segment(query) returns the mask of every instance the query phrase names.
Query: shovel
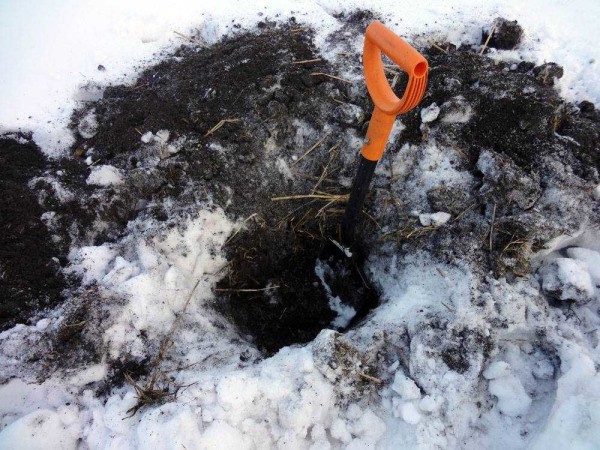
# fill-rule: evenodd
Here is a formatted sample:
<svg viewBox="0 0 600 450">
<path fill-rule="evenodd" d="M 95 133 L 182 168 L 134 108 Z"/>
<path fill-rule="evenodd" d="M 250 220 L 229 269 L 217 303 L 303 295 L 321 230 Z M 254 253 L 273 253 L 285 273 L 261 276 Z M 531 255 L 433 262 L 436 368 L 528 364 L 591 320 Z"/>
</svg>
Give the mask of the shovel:
<svg viewBox="0 0 600 450">
<path fill-rule="evenodd" d="M 355 231 L 377 162 L 381 159 L 397 115 L 408 112 L 418 105 L 424 95 L 428 76 L 428 64 L 425 58 L 412 47 L 380 22 L 373 22 L 367 27 L 364 45 L 363 58 L 364 71 L 367 88 L 375 106 L 369 125 L 366 138 L 360 154 L 358 169 L 353 182 L 348 203 L 342 220 L 341 235 L 343 245 L 350 247 L 353 243 Z M 386 55 L 410 76 L 405 91 L 401 99 L 396 96 L 386 79 L 381 53 Z"/>
<path fill-rule="evenodd" d="M 344 329 L 356 325 L 378 302 L 375 292 L 369 285 L 360 267 L 363 257 L 354 244 L 355 232 L 377 163 L 381 159 L 397 115 L 406 113 L 416 107 L 422 98 L 427 84 L 428 64 L 425 58 L 407 43 L 382 24 L 378 22 L 372 22 L 367 29 L 364 46 L 363 63 L 367 88 L 375 106 L 368 129 L 366 138 L 359 157 L 359 163 L 341 225 L 341 243 L 331 239 L 322 249 L 316 263 L 315 273 L 319 278 L 328 298 L 331 309 L 338 313 L 338 318 L 331 324 L 338 329 Z M 397 97 L 386 80 L 381 53 L 385 54 L 408 74 L 408 82 L 402 98 Z"/>
</svg>

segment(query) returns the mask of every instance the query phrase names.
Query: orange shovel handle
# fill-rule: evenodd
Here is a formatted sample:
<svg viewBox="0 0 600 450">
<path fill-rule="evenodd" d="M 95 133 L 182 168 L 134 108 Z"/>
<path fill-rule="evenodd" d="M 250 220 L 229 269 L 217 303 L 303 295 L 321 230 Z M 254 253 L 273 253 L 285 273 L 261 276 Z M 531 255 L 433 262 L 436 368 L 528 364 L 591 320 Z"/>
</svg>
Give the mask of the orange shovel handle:
<svg viewBox="0 0 600 450">
<path fill-rule="evenodd" d="M 428 64 L 426 59 L 411 46 L 380 22 L 374 22 L 367 27 L 364 45 L 363 61 L 366 84 L 375 106 L 367 133 L 367 138 L 361 152 L 362 156 L 371 161 L 379 161 L 383 153 L 394 122 L 397 115 L 406 113 L 416 107 L 423 97 L 427 83 L 428 73 Z M 381 56 L 382 51 L 386 55 L 406 72 L 409 77 L 408 83 L 402 98 L 397 97 L 387 81 Z"/>
</svg>

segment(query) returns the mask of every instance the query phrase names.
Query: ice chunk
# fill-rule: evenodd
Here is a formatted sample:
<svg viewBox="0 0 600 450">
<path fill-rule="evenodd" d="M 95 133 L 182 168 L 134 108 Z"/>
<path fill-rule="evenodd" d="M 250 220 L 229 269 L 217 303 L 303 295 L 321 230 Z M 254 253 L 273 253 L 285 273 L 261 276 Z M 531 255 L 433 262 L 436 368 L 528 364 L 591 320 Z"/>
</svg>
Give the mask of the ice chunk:
<svg viewBox="0 0 600 450">
<path fill-rule="evenodd" d="M 405 376 L 401 371 L 397 371 L 395 375 L 394 381 L 391 387 L 393 390 L 401 396 L 403 400 L 415 400 L 421 398 L 421 392 L 420 390 L 413 380 Z"/>
<path fill-rule="evenodd" d="M 585 263 L 587 266 L 588 271 L 592 279 L 596 284 L 600 284 L 600 253 L 596 251 L 590 249 L 579 247 L 571 247 L 566 250 L 566 252 L 569 257 Z"/>
<path fill-rule="evenodd" d="M 503 361 L 496 361 L 489 365 L 483 373 L 484 377 L 489 380 L 500 378 L 511 374 L 510 369 L 510 365 Z"/>
<path fill-rule="evenodd" d="M 554 375 L 554 367 L 549 360 L 542 360 L 536 362 L 533 368 L 532 372 L 535 378 L 542 380 L 552 379 Z"/>
<path fill-rule="evenodd" d="M 150 131 L 149 131 L 145 133 L 140 138 L 142 142 L 147 144 L 148 143 L 152 142 L 152 141 L 154 137 L 153 133 Z"/>
<path fill-rule="evenodd" d="M 543 267 L 539 270 L 542 284 L 542 288 L 548 295 L 561 300 L 572 300 L 581 303 L 585 303 L 591 300 L 594 295 L 595 289 L 590 275 L 587 269 L 587 264 L 581 261 L 569 258 L 558 258 Z"/>
<path fill-rule="evenodd" d="M 490 380 L 488 388 L 489 392 L 498 399 L 497 405 L 500 412 L 511 417 L 515 417 L 520 416 L 526 413 L 531 403 L 531 399 L 523 387 L 519 379 L 513 375 L 508 375 Z"/>
<path fill-rule="evenodd" d="M 123 178 L 120 171 L 116 167 L 108 165 L 102 165 L 100 166 L 93 167 L 91 172 L 86 181 L 87 184 L 105 187 L 113 185 L 118 185 L 123 184 Z"/>
<path fill-rule="evenodd" d="M 448 222 L 451 217 L 450 213 L 442 212 L 438 212 L 431 214 L 419 214 L 419 219 L 422 226 L 433 226 L 438 227 L 443 225 Z"/>
<path fill-rule="evenodd" d="M 400 406 L 400 415 L 403 420 L 408 423 L 412 425 L 417 425 L 420 421 L 422 416 L 413 403 L 402 403 Z"/>
<path fill-rule="evenodd" d="M 83 138 L 88 139 L 92 138 L 96 133 L 97 128 L 98 124 L 95 112 L 92 108 L 81 120 L 77 128 L 80 134 Z"/>
<path fill-rule="evenodd" d="M 159 130 L 156 134 L 154 140 L 160 143 L 165 144 L 168 142 L 170 136 L 170 132 L 167 130 L 162 129 L 164 130 Z"/>
<path fill-rule="evenodd" d="M 440 109 L 436 103 L 432 103 L 431 105 L 421 110 L 421 119 L 423 123 L 427 123 L 435 121 L 438 117 L 440 113 Z"/>
<path fill-rule="evenodd" d="M 41 409 L 26 415 L 15 421 L 2 430 L 0 434 L 0 448 L 7 449 L 22 449 L 39 450 L 52 448 L 73 449 L 77 448 L 77 442 L 78 438 L 65 427 L 61 421 L 59 416 L 56 412 L 46 409 Z"/>
</svg>

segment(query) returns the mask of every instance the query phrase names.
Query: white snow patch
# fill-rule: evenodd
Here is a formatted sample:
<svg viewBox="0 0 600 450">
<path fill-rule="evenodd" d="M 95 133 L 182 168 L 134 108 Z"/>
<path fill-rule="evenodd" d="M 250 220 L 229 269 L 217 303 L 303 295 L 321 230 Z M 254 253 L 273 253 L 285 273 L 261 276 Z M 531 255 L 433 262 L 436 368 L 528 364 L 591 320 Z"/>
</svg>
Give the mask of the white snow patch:
<svg viewBox="0 0 600 450">
<path fill-rule="evenodd" d="M 431 105 L 427 107 L 422 109 L 420 114 L 421 118 L 422 123 L 429 123 L 435 121 L 438 117 L 440 113 L 440 108 L 436 103 L 432 103 Z"/>
<path fill-rule="evenodd" d="M 441 226 L 445 224 L 450 220 L 451 216 L 449 213 L 443 212 L 436 212 L 438 213 L 423 214 L 419 214 L 419 220 L 422 226 L 433 226 L 437 227 Z"/>
<path fill-rule="evenodd" d="M 573 300 L 579 302 L 586 302 L 590 300 L 595 292 L 595 288 L 588 270 L 588 265 L 584 262 L 569 258 L 556 258 L 555 260 L 540 269 L 540 275 L 542 283 L 542 287 L 545 291 L 558 296 L 559 300 Z"/>
<path fill-rule="evenodd" d="M 113 185 L 118 185 L 123 184 L 124 180 L 120 170 L 113 166 L 109 165 L 102 165 L 98 166 L 94 166 L 91 171 L 91 172 L 86 181 L 87 184 L 105 187 Z"/>
<path fill-rule="evenodd" d="M 317 260 L 315 266 L 315 273 L 321 282 L 322 285 L 326 292 L 331 310 L 337 313 L 337 317 L 332 321 L 331 325 L 336 328 L 339 329 L 347 327 L 356 314 L 356 310 L 352 306 L 346 305 L 343 303 L 339 296 L 334 296 L 326 278 L 332 275 L 332 269 L 328 264 L 318 259 Z"/>
</svg>

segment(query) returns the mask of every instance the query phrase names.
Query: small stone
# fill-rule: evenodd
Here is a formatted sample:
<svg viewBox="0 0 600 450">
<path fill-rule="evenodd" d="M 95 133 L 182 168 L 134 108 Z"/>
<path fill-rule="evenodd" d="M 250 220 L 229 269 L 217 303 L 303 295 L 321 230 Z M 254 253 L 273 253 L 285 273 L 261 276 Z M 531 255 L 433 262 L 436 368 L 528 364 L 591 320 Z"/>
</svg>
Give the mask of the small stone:
<svg viewBox="0 0 600 450">
<path fill-rule="evenodd" d="M 105 66 L 104 66 L 100 64 L 99 66 L 98 64 L 97 70 L 101 71 L 105 71 L 106 70 Z"/>
</svg>

